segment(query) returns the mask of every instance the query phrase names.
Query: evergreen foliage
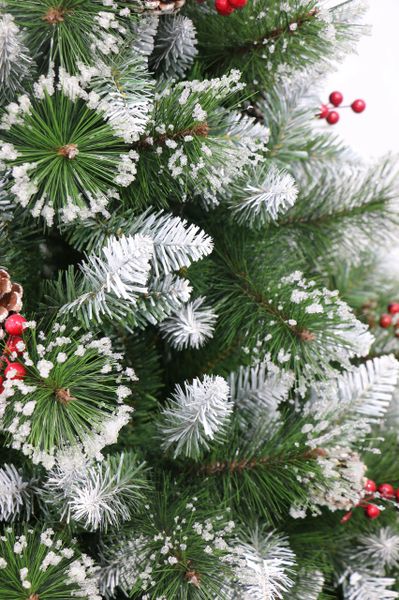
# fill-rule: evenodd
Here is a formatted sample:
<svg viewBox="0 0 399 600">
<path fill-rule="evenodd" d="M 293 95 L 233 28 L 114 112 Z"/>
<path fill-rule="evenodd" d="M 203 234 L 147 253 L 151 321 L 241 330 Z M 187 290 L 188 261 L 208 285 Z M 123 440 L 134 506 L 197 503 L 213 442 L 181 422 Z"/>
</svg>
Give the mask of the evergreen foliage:
<svg viewBox="0 0 399 600">
<path fill-rule="evenodd" d="M 399 365 L 398 317 L 391 306 L 392 327 L 377 325 L 388 304 L 399 299 L 398 270 L 381 253 L 399 240 L 397 171 L 394 156 L 366 166 L 319 118 L 318 79 L 367 32 L 360 0 L 252 0 L 226 18 L 217 14 L 212 0 L 162 3 L 157 0 L 0 0 L 0 437 L 0 598 L 6 600 L 289 600 L 378 600 L 399 598 L 399 534 L 396 492 L 370 491 L 373 481 L 398 487 Z M 14 302 L 11 279 L 24 287 L 21 333 L 10 333 L 8 320 L 21 310 Z M 370 505 L 379 511 L 376 518 L 366 518 Z"/>
</svg>

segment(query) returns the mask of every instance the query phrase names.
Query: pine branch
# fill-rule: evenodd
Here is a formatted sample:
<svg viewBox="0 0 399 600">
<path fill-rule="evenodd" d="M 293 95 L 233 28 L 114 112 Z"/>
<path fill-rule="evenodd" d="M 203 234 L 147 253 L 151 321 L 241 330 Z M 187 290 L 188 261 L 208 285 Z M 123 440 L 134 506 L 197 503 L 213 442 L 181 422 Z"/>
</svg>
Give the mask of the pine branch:
<svg viewBox="0 0 399 600">
<path fill-rule="evenodd" d="M 298 192 L 294 179 L 286 171 L 280 170 L 273 164 L 264 163 L 259 166 L 253 168 L 241 178 L 234 181 L 230 189 L 229 205 L 237 222 L 254 228 L 260 228 L 269 222 L 277 219 L 279 215 L 283 214 L 295 204 Z"/>
<path fill-rule="evenodd" d="M 123 210 L 115 211 L 109 219 L 89 219 L 71 228 L 66 229 L 71 244 L 79 250 L 84 250 L 88 252 L 98 252 L 106 243 L 110 236 L 120 237 L 122 231 L 125 236 L 131 236 L 138 234 L 151 238 L 154 245 L 154 252 L 152 260 L 153 268 L 155 273 L 169 273 L 189 266 L 194 262 L 210 254 L 213 248 L 213 243 L 210 237 L 194 223 L 190 223 L 186 220 L 161 211 L 153 212 L 149 209 L 138 215 L 135 210 Z"/>
<path fill-rule="evenodd" d="M 349 16 L 335 7 L 324 9 L 317 3 L 310 0 L 306 2 L 286 2 L 283 6 L 276 0 L 248 3 L 242 13 L 231 15 L 221 23 L 215 21 L 213 12 L 202 7 L 192 6 L 190 13 L 196 23 L 200 56 L 208 72 L 217 73 L 224 72 L 233 65 L 240 68 L 246 81 L 257 90 L 261 88 L 266 89 L 283 75 L 289 74 L 296 70 L 306 70 L 311 63 L 314 70 L 323 71 L 331 62 L 331 58 L 341 58 L 345 51 L 353 48 L 353 42 L 357 40 L 364 30 L 357 22 L 359 14 Z"/>
<path fill-rule="evenodd" d="M 398 236 L 396 167 L 388 160 L 383 160 L 369 169 L 356 167 L 342 163 L 336 164 L 333 171 L 324 165 L 320 168 L 316 180 L 311 184 L 306 176 L 299 183 L 303 190 L 306 186 L 307 192 L 300 194 L 294 207 L 278 220 L 278 228 L 273 233 L 284 241 L 285 230 L 291 252 L 293 242 L 298 249 L 310 258 L 316 256 L 336 258 L 340 257 L 351 263 L 357 263 L 361 254 L 370 250 L 371 239 L 376 248 L 394 242 Z"/>
<path fill-rule="evenodd" d="M 155 494 L 148 505 L 146 512 L 134 521 L 134 528 L 128 536 L 111 537 L 105 549 L 100 578 L 101 590 L 107 597 L 115 594 L 116 590 L 120 590 L 126 594 L 150 594 L 155 597 L 167 590 L 170 598 L 187 598 L 216 597 L 222 600 L 229 600 L 221 588 L 232 574 L 231 563 L 232 558 L 228 543 L 235 524 L 230 518 L 229 510 L 206 510 L 205 496 L 201 493 L 193 497 L 190 493 L 175 496 L 172 483 L 166 479 L 161 485 L 159 493 Z M 158 565 L 158 569 L 153 569 L 154 562 Z"/>
<path fill-rule="evenodd" d="M 288 399 L 288 394 L 294 383 L 294 377 L 293 373 L 281 371 L 274 365 L 265 361 L 256 364 L 250 367 L 242 367 L 236 372 L 231 373 L 229 379 L 232 400 L 236 407 L 236 411 L 243 420 L 243 426 L 248 427 L 249 424 L 257 421 L 257 418 L 264 418 L 266 415 L 273 427 L 280 421 L 281 416 L 279 408 L 282 403 Z"/>
<path fill-rule="evenodd" d="M 103 111 L 106 118 L 117 135 L 129 144 L 137 141 L 144 132 L 152 113 L 153 91 L 153 85 L 148 72 L 146 59 L 135 52 L 133 46 L 133 39 L 130 37 L 125 40 L 118 54 L 107 57 L 106 62 L 101 62 L 95 69 L 92 67 L 86 79 L 90 84 L 91 90 L 91 105 L 95 98 L 98 103 L 98 108 Z"/>
<path fill-rule="evenodd" d="M 182 78 L 187 71 L 191 66 L 197 54 L 196 41 L 196 31 L 193 23 L 189 18 L 178 15 L 174 15 L 161 20 L 160 25 L 158 29 L 155 47 L 150 59 L 150 67 L 166 78 Z"/>
<path fill-rule="evenodd" d="M 261 37 L 243 45 L 227 47 L 226 50 L 234 54 L 246 54 L 254 50 L 254 46 L 261 46 L 266 42 L 272 41 L 284 36 L 284 35 L 289 36 L 293 35 L 299 29 L 308 23 L 313 21 L 320 11 L 316 7 L 296 18 L 291 17 L 291 20 L 288 19 L 283 25 L 265 32 Z"/>
<path fill-rule="evenodd" d="M 116 52 L 122 44 L 122 37 L 126 32 L 123 18 L 110 3 L 99 3 L 88 0 L 58 0 L 57 5 L 51 0 L 25 0 L 23 7 L 18 0 L 7 0 L 7 9 L 13 16 L 17 25 L 26 28 L 26 33 L 29 46 L 35 57 L 42 61 L 51 60 L 65 68 L 68 72 L 75 74 L 81 64 L 87 65 L 93 63 L 93 59 L 99 56 L 103 57 Z M 45 70 L 49 63 L 44 62 Z"/>
<path fill-rule="evenodd" d="M 100 463 L 88 463 L 76 469 L 73 464 L 61 464 L 53 468 L 43 486 L 43 493 L 48 503 L 52 505 L 59 505 L 60 519 L 82 524 L 87 530 L 105 530 L 120 527 L 121 523 L 130 519 L 133 513 L 143 506 L 144 492 L 149 488 L 144 478 L 145 463 L 139 463 L 135 455 L 131 453 L 122 454 L 109 456 Z"/>
<path fill-rule="evenodd" d="M 0 103 L 11 100 L 19 92 L 23 91 L 24 87 L 34 71 L 34 67 L 28 51 L 24 42 L 24 37 L 19 28 L 15 23 L 12 15 L 8 14 L 4 14 L 0 16 Z"/>
<path fill-rule="evenodd" d="M 204 345 L 208 339 L 212 337 L 217 316 L 211 307 L 204 306 L 205 298 L 200 297 L 183 306 L 181 310 L 173 314 L 167 319 L 163 321 L 160 327 L 161 333 L 172 346 L 178 350 L 190 347 L 197 349 Z"/>
<path fill-rule="evenodd" d="M 229 390 L 226 381 L 220 377 L 213 377 L 205 375 L 202 381 L 195 378 L 192 384 L 185 383 L 183 388 L 178 386 L 167 406 L 163 409 L 159 428 L 163 439 L 163 448 L 168 449 L 171 445 L 175 447 L 174 456 L 176 457 L 181 454 L 192 457 L 197 457 L 203 448 L 209 449 L 209 442 L 222 433 L 231 415 L 232 406 L 229 400 Z"/>
<path fill-rule="evenodd" d="M 381 575 L 384 575 L 385 569 L 396 569 L 399 565 L 399 536 L 396 530 L 392 527 L 382 527 L 373 533 L 367 533 L 360 535 L 356 541 L 356 545 L 352 548 L 348 560 L 353 564 L 366 571 L 371 568 L 381 570 Z"/>
<path fill-rule="evenodd" d="M 207 138 L 209 134 L 209 127 L 207 123 L 203 122 L 183 129 L 155 136 L 156 137 L 143 137 L 140 141 L 136 143 L 135 147 L 139 149 L 149 150 L 154 147 L 173 147 L 173 142 L 178 141 L 185 140 L 186 137 L 191 137 L 193 136 L 201 138 L 202 137 Z"/>
<path fill-rule="evenodd" d="M 150 269 L 150 263 L 153 253 L 153 244 L 151 239 L 140 235 L 117 238 L 111 237 L 102 250 L 102 257 L 94 255 L 89 255 L 80 267 L 83 279 L 82 287 L 87 290 L 74 300 L 61 308 L 61 313 L 81 313 L 87 323 L 93 318 L 100 322 L 104 315 L 122 319 L 127 309 L 127 304 L 134 307 L 137 303 L 137 298 L 148 291 L 147 285 Z"/>
<path fill-rule="evenodd" d="M 200 464 L 190 464 L 186 466 L 187 472 L 194 481 L 207 481 L 210 488 L 224 501 L 233 506 L 241 515 L 243 510 L 252 515 L 261 515 L 270 523 L 276 523 L 285 516 L 288 506 L 306 504 L 309 497 L 310 484 L 322 487 L 326 480 L 322 473 L 322 461 L 327 457 L 327 451 L 323 448 L 310 448 L 305 435 L 301 430 L 306 421 L 298 420 L 298 415 L 293 415 L 290 419 L 287 414 L 280 426 L 271 429 L 268 416 L 264 415 L 253 422 L 249 435 L 243 434 L 237 418 L 233 418 L 232 422 L 225 435 L 226 442 L 222 444 L 213 444 L 210 452 L 204 456 Z M 273 494 L 267 493 L 273 488 Z M 303 484 L 308 481 L 308 486 Z"/>
<path fill-rule="evenodd" d="M 281 600 L 285 594 L 289 594 L 294 583 L 292 578 L 296 564 L 296 559 L 295 555 L 289 546 L 287 538 L 274 532 L 265 533 L 264 529 L 257 528 L 249 534 L 247 541 L 239 541 L 234 550 L 237 556 L 238 566 L 237 570 L 238 588 L 245 598 L 260 600 L 267 598 L 271 600 Z"/>
<path fill-rule="evenodd" d="M 313 439 L 312 443 L 314 447 L 334 442 L 343 446 L 355 443 L 359 438 L 363 440 L 373 427 L 381 422 L 389 407 L 392 396 L 396 388 L 399 374 L 399 362 L 391 355 L 373 359 L 326 383 L 321 383 L 315 386 L 314 393 L 304 408 L 304 414 L 320 422 L 325 421 L 330 424 L 322 431 L 317 433 L 317 426 L 312 434 L 313 427 L 309 427 L 309 436 Z"/>
<path fill-rule="evenodd" d="M 27 372 L 24 379 L 13 379 L 12 371 L 4 382 L 4 388 L 0 395 L 0 402 L 4 412 L 2 426 L 7 445 L 20 450 L 35 463 L 41 463 L 47 468 L 52 468 L 57 456 L 64 456 L 66 460 L 76 460 L 84 462 L 85 457 L 101 459 L 101 448 L 116 442 L 119 431 L 129 420 L 132 408 L 122 403 L 132 392 L 124 383 L 129 381 L 129 373 L 125 373 L 119 361 L 120 355 L 113 353 L 110 338 L 95 339 L 90 333 L 77 338 L 76 331 L 70 326 L 68 330 L 70 337 L 65 335 L 67 326 L 56 323 L 47 335 L 43 332 L 26 334 L 24 338 L 26 349 L 22 357 Z"/>
<path fill-rule="evenodd" d="M 164 207 L 172 198 L 184 201 L 189 198 L 198 197 L 209 207 L 219 203 L 219 193 L 240 174 L 243 167 L 256 162 L 261 158 L 260 152 L 264 149 L 264 141 L 249 136 L 233 137 L 229 134 L 231 120 L 229 110 L 221 107 L 231 102 L 244 85 L 239 82 L 239 73 L 234 70 L 229 75 L 204 81 L 196 80 L 164 85 L 155 102 L 152 126 L 148 128 L 145 134 L 137 144 L 136 149 L 140 153 L 136 181 L 132 187 L 132 195 L 142 200 L 142 207 L 155 202 Z M 151 194 L 148 187 L 149 178 L 152 182 Z"/>
<path fill-rule="evenodd" d="M 144 14 L 142 18 L 135 23 L 132 24 L 134 35 L 133 49 L 146 58 L 150 57 L 154 49 L 156 35 L 159 24 L 159 16 L 148 15 Z"/>
<path fill-rule="evenodd" d="M 375 576 L 367 572 L 349 571 L 344 580 L 343 585 L 343 596 L 345 600 L 391 600 L 399 597 L 399 593 L 389 588 L 395 585 L 395 578 Z"/>
<path fill-rule="evenodd" d="M 214 270 L 209 298 L 220 315 L 214 336 L 220 336 L 222 349 L 233 346 L 236 338 L 245 330 L 246 346 L 257 355 L 267 354 L 274 363 L 295 371 L 302 378 L 307 378 L 306 372 L 314 379 L 316 371 L 325 375 L 333 371 L 331 361 L 337 361 L 347 368 L 350 357 L 366 355 L 373 340 L 365 325 L 356 320 L 348 306 L 338 298 L 338 293 L 318 287 L 315 280 L 307 281 L 299 271 L 293 271 L 289 276 L 281 272 L 278 264 L 272 265 L 262 261 L 258 264 L 250 261 L 252 252 L 235 233 L 235 244 L 234 249 L 223 241 L 219 246 L 219 253 L 215 254 Z M 354 337 L 354 328 L 358 333 Z"/>
<path fill-rule="evenodd" d="M 7 106 L 0 123 L 2 134 L 0 154 L 11 174 L 8 188 L 16 203 L 29 208 L 32 216 L 44 218 L 48 226 L 52 225 L 55 219 L 65 223 L 99 213 L 108 216 L 107 205 L 119 197 L 117 186 L 127 187 L 135 177 L 137 155 L 133 150 L 129 150 L 114 133 L 98 103 L 91 103 L 92 99 L 83 88 L 87 83 L 81 85 L 78 78 L 60 70 L 58 86 L 55 80 L 55 72 L 51 69 L 47 76 L 42 75 L 34 85 L 33 95 L 19 97 L 18 102 Z"/>
<path fill-rule="evenodd" d="M 0 521 L 13 521 L 22 514 L 29 520 L 33 510 L 33 496 L 35 487 L 32 479 L 26 479 L 18 469 L 12 464 L 5 464 L 0 470 Z"/>
<path fill-rule="evenodd" d="M 340 139 L 330 131 L 326 131 L 315 126 L 316 122 L 315 115 L 317 111 L 319 99 L 308 92 L 317 85 L 318 77 L 312 68 L 304 73 L 296 74 L 286 77 L 264 92 L 256 104 L 258 118 L 269 131 L 270 135 L 268 145 L 269 157 L 288 169 L 295 176 L 299 172 L 303 178 L 306 173 L 311 177 L 329 165 L 335 170 L 337 160 L 344 160 L 348 163 L 354 164 L 356 158 L 349 149 L 345 147 Z"/>
<path fill-rule="evenodd" d="M 199 473 L 207 475 L 215 475 L 219 473 L 241 474 L 247 471 L 265 467 L 276 468 L 303 461 L 311 461 L 316 459 L 324 454 L 323 450 L 317 448 L 313 450 L 307 450 L 303 452 L 299 452 L 288 455 L 278 455 L 264 456 L 249 458 L 244 458 L 240 460 L 234 460 L 222 462 L 216 462 L 200 466 Z"/>
<path fill-rule="evenodd" d="M 189 284 L 188 280 L 171 274 L 167 274 L 162 277 L 156 277 L 151 280 L 149 286 L 148 294 L 138 301 L 138 311 L 135 316 L 137 325 L 142 327 L 149 323 L 154 325 L 161 322 L 172 313 L 181 309 L 182 305 L 190 299 L 192 288 Z"/>
<path fill-rule="evenodd" d="M 72 597 L 76 596 L 93 600 L 101 600 L 96 581 L 96 568 L 92 559 L 88 556 L 80 553 L 76 546 L 76 540 L 72 543 L 63 536 L 55 535 L 53 529 L 35 529 L 24 527 L 21 535 L 15 530 L 8 527 L 0 541 L 0 595 L 11 600 L 19 598 L 30 600 L 40 600 L 40 598 L 52 597 L 61 600 L 68 600 Z"/>
<path fill-rule="evenodd" d="M 154 244 L 154 253 L 153 266 L 156 277 L 161 273 L 168 273 L 189 267 L 192 262 L 196 262 L 212 252 L 213 248 L 213 243 L 210 237 L 196 225 L 185 220 L 161 212 L 155 214 L 145 213 L 134 222 L 130 223 L 130 227 L 151 238 Z"/>
</svg>

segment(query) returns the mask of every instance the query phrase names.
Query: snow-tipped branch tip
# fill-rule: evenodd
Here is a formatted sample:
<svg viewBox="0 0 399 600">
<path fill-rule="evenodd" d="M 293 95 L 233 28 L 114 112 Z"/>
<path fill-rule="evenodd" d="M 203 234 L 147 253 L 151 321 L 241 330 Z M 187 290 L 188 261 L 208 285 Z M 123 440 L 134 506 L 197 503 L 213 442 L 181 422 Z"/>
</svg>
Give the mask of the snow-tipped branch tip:
<svg viewBox="0 0 399 600">
<path fill-rule="evenodd" d="M 245 54 L 257 48 L 262 49 L 264 40 L 275 40 L 285 34 L 291 35 L 305 24 L 312 21 L 319 13 L 319 9 L 315 7 L 306 14 L 296 19 L 289 21 L 283 26 L 274 28 L 256 41 L 252 41 L 244 45 L 230 48 L 229 51 L 236 54 Z M 296 26 L 294 30 L 293 26 Z"/>
</svg>

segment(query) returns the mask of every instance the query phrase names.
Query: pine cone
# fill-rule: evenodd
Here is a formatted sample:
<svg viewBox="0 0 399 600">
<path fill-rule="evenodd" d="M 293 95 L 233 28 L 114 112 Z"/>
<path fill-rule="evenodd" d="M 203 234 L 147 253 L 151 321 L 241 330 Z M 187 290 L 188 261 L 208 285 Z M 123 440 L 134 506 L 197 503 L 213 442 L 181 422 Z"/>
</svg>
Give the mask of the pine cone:
<svg viewBox="0 0 399 600">
<path fill-rule="evenodd" d="M 186 0 L 139 0 L 131 4 L 133 4 L 132 10 L 135 12 L 140 12 L 153 15 L 157 15 L 172 14 L 179 11 L 184 5 Z"/>
<path fill-rule="evenodd" d="M 23 289 L 20 284 L 12 282 L 10 276 L 6 270 L 0 268 L 0 326 L 6 319 L 10 313 L 18 313 L 22 308 L 22 303 Z"/>
</svg>

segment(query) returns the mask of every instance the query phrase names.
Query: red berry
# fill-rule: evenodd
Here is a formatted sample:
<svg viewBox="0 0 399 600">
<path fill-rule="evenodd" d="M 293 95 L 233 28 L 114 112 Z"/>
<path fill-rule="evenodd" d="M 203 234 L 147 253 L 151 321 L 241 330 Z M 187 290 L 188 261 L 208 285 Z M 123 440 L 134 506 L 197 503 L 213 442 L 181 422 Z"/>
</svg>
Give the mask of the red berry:
<svg viewBox="0 0 399 600">
<path fill-rule="evenodd" d="M 17 347 L 17 344 L 22 343 L 23 343 L 23 338 L 19 336 L 13 336 L 8 339 L 6 343 L 5 350 L 6 353 L 11 354 L 12 352 L 16 352 L 18 354 L 22 354 L 23 350 L 19 350 Z"/>
<path fill-rule="evenodd" d="M 22 315 L 18 314 L 14 314 L 6 319 L 5 324 L 5 329 L 8 334 L 13 335 L 21 335 L 23 331 L 24 327 L 22 326 L 26 323 L 26 319 Z"/>
<path fill-rule="evenodd" d="M 242 8 L 246 5 L 248 0 L 228 0 L 229 3 L 233 8 L 238 9 Z"/>
<path fill-rule="evenodd" d="M 11 362 L 13 363 L 9 363 L 4 371 L 4 373 L 8 379 L 24 379 L 24 378 L 26 374 L 26 370 L 24 366 L 20 363 L 16 362 Z M 8 374 L 10 374 L 9 378 Z"/>
<path fill-rule="evenodd" d="M 215 8 L 218 13 L 219 14 L 223 16 L 227 16 L 231 14 L 235 9 L 231 5 L 228 0 L 215 0 Z"/>
<path fill-rule="evenodd" d="M 394 488 L 391 484 L 385 483 L 382 484 L 378 486 L 378 491 L 383 498 L 393 498 L 395 495 Z"/>
<path fill-rule="evenodd" d="M 376 483 L 373 480 L 367 479 L 366 484 L 365 482 L 364 488 L 367 492 L 372 493 L 376 492 L 377 488 L 377 487 Z"/>
<path fill-rule="evenodd" d="M 382 314 L 380 318 L 379 323 L 382 328 L 388 328 L 392 323 L 392 317 L 388 314 Z"/>
<path fill-rule="evenodd" d="M 364 100 L 360 99 L 356 99 L 351 105 L 352 110 L 356 113 L 360 113 L 364 111 L 366 107 L 366 104 Z"/>
<path fill-rule="evenodd" d="M 322 104 L 320 108 L 320 111 L 318 115 L 320 119 L 324 119 L 328 116 L 329 112 L 329 109 L 327 105 L 323 104 Z"/>
<path fill-rule="evenodd" d="M 343 97 L 342 93 L 338 91 L 335 91 L 330 94 L 329 99 L 330 103 L 334 105 L 332 106 L 338 107 L 343 101 Z"/>
<path fill-rule="evenodd" d="M 341 518 L 340 523 L 343 524 L 350 520 L 350 519 L 352 516 L 352 511 L 349 511 Z"/>
<path fill-rule="evenodd" d="M 397 302 L 393 302 L 395 303 L 390 303 L 388 306 L 388 312 L 393 315 L 399 313 L 399 303 Z"/>
<path fill-rule="evenodd" d="M 368 504 L 365 509 L 365 513 L 368 518 L 373 519 L 377 518 L 380 514 L 381 511 L 380 510 L 376 505 L 372 504 Z"/>
<path fill-rule="evenodd" d="M 339 113 L 335 111 L 330 111 L 328 114 L 326 119 L 329 124 L 331 125 L 335 124 L 339 121 L 340 117 Z"/>
</svg>

